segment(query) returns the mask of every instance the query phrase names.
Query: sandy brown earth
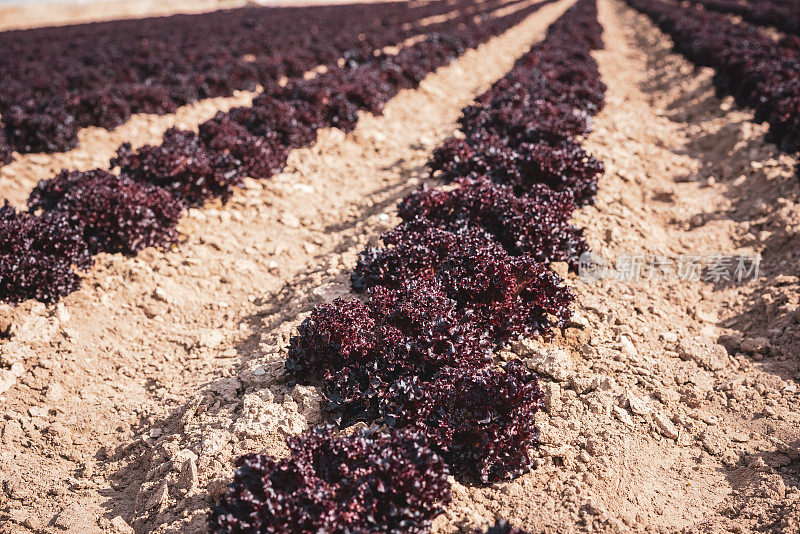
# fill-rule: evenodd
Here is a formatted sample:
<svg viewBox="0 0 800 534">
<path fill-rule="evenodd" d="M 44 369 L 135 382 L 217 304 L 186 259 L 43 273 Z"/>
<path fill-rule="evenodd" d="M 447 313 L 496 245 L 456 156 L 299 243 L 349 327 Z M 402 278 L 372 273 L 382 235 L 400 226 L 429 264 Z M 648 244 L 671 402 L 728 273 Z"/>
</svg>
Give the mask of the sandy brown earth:
<svg viewBox="0 0 800 534">
<path fill-rule="evenodd" d="M 577 294 L 575 323 L 549 345 L 533 339 L 507 347 L 498 357 L 520 356 L 543 375 L 547 411 L 537 419 L 543 433 L 537 469 L 515 481 L 486 488 L 455 486 L 455 500 L 435 523 L 435 532 L 455 532 L 503 517 L 536 532 L 610 531 L 701 532 L 800 531 L 800 418 L 797 413 L 800 348 L 799 210 L 793 160 L 762 140 L 766 127 L 752 123 L 752 114 L 714 96 L 710 71 L 696 69 L 669 51 L 669 40 L 618 0 L 598 0 L 607 48 L 595 54 L 608 89 L 607 104 L 584 145 L 607 165 L 596 205 L 578 213 L 595 255 L 613 261 L 625 256 L 762 255 L 760 279 L 734 283 L 709 280 L 590 281 L 567 275 Z M 288 169 L 268 182 L 250 181 L 229 203 L 192 211 L 181 227 L 186 240 L 171 252 L 148 251 L 136 258 L 103 255 L 80 291 L 52 309 L 30 303 L 15 309 L 1 307 L 0 391 L 5 377 L 10 388 L 0 399 L 0 532 L 202 532 L 205 510 L 231 477 L 231 458 L 251 450 L 282 454 L 284 438 L 320 421 L 319 398 L 314 388 L 287 387 L 280 379 L 288 336 L 314 305 L 349 293 L 347 277 L 357 252 L 395 222 L 395 201 L 427 175 L 423 166 L 432 148 L 453 133 L 460 108 L 502 75 L 570 2 L 565 0 L 533 15 L 526 22 L 427 78 L 419 90 L 400 93 L 380 118 L 365 116 L 352 135 L 326 130 L 313 148 L 293 152 Z"/>
</svg>

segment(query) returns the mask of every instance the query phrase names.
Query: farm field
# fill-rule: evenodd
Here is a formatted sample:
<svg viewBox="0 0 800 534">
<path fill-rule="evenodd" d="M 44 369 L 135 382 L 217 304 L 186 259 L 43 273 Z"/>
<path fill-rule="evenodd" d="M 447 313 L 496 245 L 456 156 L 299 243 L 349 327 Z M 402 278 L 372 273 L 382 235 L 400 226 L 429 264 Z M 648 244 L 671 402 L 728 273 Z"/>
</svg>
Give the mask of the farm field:
<svg viewBox="0 0 800 534">
<path fill-rule="evenodd" d="M 140 26 L 159 46 L 145 48 L 124 21 L 0 34 L 0 41 L 27 43 L 49 35 L 45 51 L 69 49 L 62 55 L 7 56 L 0 69 L 29 75 L 30 86 L 0 80 L 0 196 L 0 327 L 0 532 L 709 532 L 800 532 L 800 210 L 797 206 L 800 138 L 800 45 L 792 33 L 789 2 L 666 1 L 658 0 L 450 0 L 241 10 L 154 20 Z M 220 31 L 205 44 L 166 26 L 219 25 Z M 90 42 L 102 33 L 109 47 L 92 58 L 69 42 Z M 118 62 L 116 49 L 143 58 L 136 70 Z M 301 16 L 316 22 L 308 36 L 295 35 Z M 261 39 L 283 23 L 286 34 Z M 785 27 L 767 27 L 776 12 Z M 58 69 L 59 86 L 43 83 Z"/>
</svg>

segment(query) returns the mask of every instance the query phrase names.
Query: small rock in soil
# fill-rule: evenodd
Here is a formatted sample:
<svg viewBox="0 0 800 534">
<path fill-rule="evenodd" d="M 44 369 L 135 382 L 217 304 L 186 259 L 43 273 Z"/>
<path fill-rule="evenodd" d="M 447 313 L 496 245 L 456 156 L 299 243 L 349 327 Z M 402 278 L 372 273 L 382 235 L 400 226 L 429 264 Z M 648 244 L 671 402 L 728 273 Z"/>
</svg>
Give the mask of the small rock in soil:
<svg viewBox="0 0 800 534">
<path fill-rule="evenodd" d="M 524 340 L 514 344 L 512 348 L 519 355 L 523 358 L 524 362 L 529 368 L 534 370 L 557 381 L 564 381 L 574 375 L 574 366 L 570 354 L 564 349 L 557 347 L 540 347 L 535 345 L 529 340 Z"/>
</svg>

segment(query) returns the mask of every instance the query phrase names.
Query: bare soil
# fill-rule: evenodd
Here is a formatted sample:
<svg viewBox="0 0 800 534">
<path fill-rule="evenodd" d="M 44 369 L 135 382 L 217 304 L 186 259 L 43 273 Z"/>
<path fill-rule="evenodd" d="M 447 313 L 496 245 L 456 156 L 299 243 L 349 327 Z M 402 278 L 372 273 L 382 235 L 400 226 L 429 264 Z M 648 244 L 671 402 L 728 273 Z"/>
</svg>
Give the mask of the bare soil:
<svg viewBox="0 0 800 534">
<path fill-rule="evenodd" d="M 501 516 L 531 531 L 800 532 L 799 299 L 800 216 L 793 159 L 762 140 L 767 127 L 752 122 L 752 114 L 713 94 L 710 70 L 697 69 L 670 51 L 669 39 L 618 0 L 598 0 L 606 48 L 595 54 L 608 89 L 606 106 L 584 146 L 607 165 L 596 204 L 577 214 L 596 256 L 614 260 L 626 255 L 762 255 L 760 278 L 743 282 L 666 280 L 593 282 L 567 274 L 577 294 L 575 323 L 550 343 L 550 357 L 540 358 L 541 339 L 506 346 L 501 357 L 521 357 L 541 372 L 547 410 L 536 419 L 543 434 L 536 470 L 514 481 L 484 488 L 455 485 L 455 500 L 435 523 L 435 533 L 481 527 Z M 383 117 L 365 116 L 351 135 L 325 130 L 314 147 L 293 152 L 287 170 L 268 182 L 248 181 L 229 203 L 192 210 L 181 226 L 185 241 L 170 252 L 147 251 L 135 258 L 102 255 L 81 289 L 53 308 L 35 304 L 0 308 L 0 330 L 10 332 L 0 350 L 0 430 L 0 532 L 203 532 L 206 509 L 230 479 L 232 458 L 246 452 L 284 453 L 283 439 L 322 421 L 315 389 L 286 386 L 280 378 L 288 338 L 314 305 L 349 294 L 348 276 L 357 252 L 396 222 L 395 202 L 426 178 L 425 162 L 431 150 L 454 132 L 460 108 L 498 79 L 571 2 L 565 0 L 535 13 L 524 23 L 426 78 L 419 90 L 403 92 L 390 102 Z M 23 200 L 35 180 L 2 176 L 0 194 Z M 65 155 L 62 164 L 72 167 L 91 155 L 91 141 L 84 154 Z"/>
</svg>

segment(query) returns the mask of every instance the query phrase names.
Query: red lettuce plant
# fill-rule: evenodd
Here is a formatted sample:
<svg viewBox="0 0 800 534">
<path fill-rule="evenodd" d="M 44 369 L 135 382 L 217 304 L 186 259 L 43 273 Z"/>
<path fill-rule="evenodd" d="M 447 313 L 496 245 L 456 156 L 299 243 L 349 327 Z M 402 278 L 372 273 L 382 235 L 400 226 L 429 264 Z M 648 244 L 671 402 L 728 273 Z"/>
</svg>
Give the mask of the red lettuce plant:
<svg viewBox="0 0 800 534">
<path fill-rule="evenodd" d="M 77 125 L 81 127 L 96 126 L 108 129 L 113 129 L 128 120 L 131 114 L 131 107 L 124 95 L 119 95 L 109 89 L 97 89 L 70 95 L 67 100 L 66 105 L 69 112 L 74 118 Z"/>
<path fill-rule="evenodd" d="M 296 148 L 310 145 L 315 142 L 318 129 L 325 126 L 320 121 L 319 112 L 312 103 L 296 101 L 285 101 L 275 97 L 271 91 L 266 91 L 254 99 L 252 107 L 247 108 L 241 107 L 232 109 L 228 112 L 231 120 L 243 126 L 254 135 L 258 137 L 277 135 L 280 144 L 292 148 Z"/>
<path fill-rule="evenodd" d="M 0 165 L 4 165 L 8 163 L 12 160 L 12 150 L 8 143 L 8 142 L 4 128 L 0 125 Z"/>
<path fill-rule="evenodd" d="M 287 85 L 276 92 L 276 97 L 301 108 L 313 109 L 315 114 L 313 122 L 317 128 L 326 127 L 337 127 L 346 132 L 352 131 L 358 120 L 357 112 L 364 107 L 366 103 L 362 101 L 357 104 L 354 100 L 354 96 L 365 89 L 359 87 L 363 84 L 367 85 L 372 81 L 369 77 L 352 80 L 353 70 L 347 68 L 341 72 L 336 72 L 331 75 L 324 74 L 313 79 L 301 81 Z M 364 69 L 366 74 L 372 73 L 370 69 Z M 354 69 L 358 72 L 362 69 Z"/>
<path fill-rule="evenodd" d="M 399 379 L 393 384 L 385 401 L 381 406 L 383 421 L 392 428 L 412 428 L 426 436 L 433 449 L 442 454 L 454 475 L 487 483 L 516 477 L 529 470 L 534 462 L 528 450 L 538 444 L 538 431 L 534 423 L 534 416 L 542 407 L 542 396 L 535 374 L 527 370 L 523 364 L 516 360 L 508 363 L 504 368 L 493 366 L 478 368 L 444 368 L 431 380 L 426 381 L 417 377 Z"/>
<path fill-rule="evenodd" d="M 235 122 L 227 115 L 220 112 L 213 118 L 199 125 L 199 135 L 203 143 L 214 152 L 226 154 L 240 162 L 240 169 L 242 174 L 255 178 L 268 178 L 283 167 L 288 156 L 289 148 L 281 142 L 279 134 L 273 131 L 266 132 L 261 136 L 252 135 L 242 124 Z"/>
<path fill-rule="evenodd" d="M 63 171 L 53 179 L 41 181 L 33 191 L 28 200 L 29 208 L 34 211 L 38 209 L 63 214 L 71 225 L 82 230 L 84 238 L 93 253 L 101 252 L 133 254 L 149 246 L 165 247 L 175 242 L 177 238 L 176 228 L 183 209 L 182 205 L 168 190 L 117 176 L 101 169 L 85 172 L 75 172 Z"/>
<path fill-rule="evenodd" d="M 120 167 L 121 176 L 142 182 L 146 182 L 169 190 L 189 206 L 196 206 L 213 197 L 218 197 L 225 203 L 232 195 L 234 186 L 240 185 L 242 180 L 238 170 L 239 162 L 228 153 L 215 153 L 203 145 L 198 135 L 192 132 L 171 128 L 165 132 L 162 145 L 146 145 L 134 151 L 128 143 L 123 144 L 117 152 L 117 156 L 111 160 L 111 165 Z"/>
<path fill-rule="evenodd" d="M 378 404 L 389 386 L 400 377 L 418 376 L 427 379 L 446 366 L 463 366 L 476 367 L 486 365 L 491 361 L 491 345 L 485 332 L 478 329 L 469 316 L 458 313 L 455 301 L 448 298 L 440 284 L 435 281 L 406 281 L 401 287 L 394 289 L 378 287 L 371 290 L 369 302 L 336 300 L 316 308 L 300 326 L 297 335 L 290 340 L 289 353 L 285 366 L 288 376 L 297 381 L 319 383 L 329 404 L 328 408 L 342 426 L 361 420 L 370 422 L 378 416 Z"/>
<path fill-rule="evenodd" d="M 81 280 L 77 271 L 88 269 L 92 264 L 92 258 L 79 229 L 75 228 L 61 213 L 45 213 L 40 216 L 25 212 L 18 212 L 6 202 L 0 209 L 0 301 L 14 304 L 29 299 L 35 299 L 48 303 L 53 302 L 75 290 L 80 286 Z"/>
<path fill-rule="evenodd" d="M 123 100 L 129 104 L 132 113 L 159 114 L 172 113 L 176 111 L 180 104 L 188 103 L 189 99 L 184 99 L 180 102 L 173 98 L 175 92 L 170 90 L 166 86 L 143 83 L 128 83 L 122 84 L 119 88 L 119 94 Z"/>
<path fill-rule="evenodd" d="M 372 286 L 401 287 L 409 280 L 438 280 L 449 298 L 455 301 L 459 313 L 486 331 L 495 343 L 502 343 L 513 337 L 550 334 L 551 326 L 563 326 L 570 315 L 569 306 L 573 298 L 570 290 L 562 285 L 558 276 L 528 257 L 512 257 L 500 245 L 479 229 L 468 228 L 453 232 L 430 227 L 405 231 L 406 227 L 402 226 L 384 235 L 385 248 L 371 248 L 361 253 L 352 277 L 354 288 L 360 291 Z"/>
<path fill-rule="evenodd" d="M 234 479 L 218 505 L 213 508 L 209 518 L 210 530 L 215 533 L 241 534 L 294 533 L 302 534 L 335 533 L 429 533 L 431 520 L 441 513 L 441 506 L 451 500 L 448 470 L 441 458 L 428 448 L 419 434 L 405 431 L 388 433 L 375 431 L 337 438 L 332 427 L 323 427 L 287 440 L 290 455 L 282 459 L 274 459 L 266 455 L 249 455 L 239 458 Z"/>
<path fill-rule="evenodd" d="M 441 171 L 441 177 L 449 182 L 464 177 L 487 176 L 497 183 L 512 186 L 517 196 L 524 196 L 534 184 L 544 184 L 556 191 L 566 191 L 572 194 L 577 206 L 592 204 L 597 191 L 597 180 L 604 170 L 603 163 L 589 155 L 577 144 L 568 142 L 552 145 L 545 143 L 524 143 L 518 147 L 511 146 L 506 140 L 495 135 L 474 140 L 450 139 L 433 152 L 429 165 L 433 171 Z"/>
<path fill-rule="evenodd" d="M 44 110 L 40 112 L 33 112 L 25 106 L 17 105 L 12 107 L 1 116 L 5 127 L 8 144 L 20 152 L 26 153 L 35 152 L 59 152 L 69 150 L 78 145 L 77 133 L 78 127 L 73 117 L 66 112 L 58 103 L 36 103 Z"/>
<path fill-rule="evenodd" d="M 602 81 L 596 63 L 587 49 L 545 42 L 520 59 L 514 69 L 505 77 L 494 84 L 491 90 L 477 99 L 481 103 L 485 104 L 493 101 L 508 100 L 524 103 L 526 95 L 556 103 L 567 104 L 594 115 L 604 106 L 605 85 Z"/>
<path fill-rule="evenodd" d="M 495 184 L 485 177 L 469 180 L 461 180 L 458 188 L 448 191 L 432 189 L 425 187 L 407 196 L 399 206 L 399 214 L 406 222 L 404 231 L 432 226 L 453 231 L 472 226 L 481 228 L 491 235 L 512 255 L 527 255 L 539 262 L 565 261 L 574 267 L 580 255 L 587 250 L 582 231 L 569 222 L 575 207 L 571 194 L 556 192 L 541 184 L 534 184 L 525 197 L 517 197 L 510 186 Z"/>
<path fill-rule="evenodd" d="M 553 103 L 539 98 L 535 95 L 525 94 L 523 103 L 503 99 L 485 104 L 477 104 L 465 108 L 459 121 L 464 132 L 467 136 L 475 138 L 490 135 L 497 135 L 508 138 L 514 144 L 539 142 L 556 143 L 572 140 L 579 135 L 588 131 L 588 118 L 586 114 L 577 111 L 572 105 L 561 103 Z"/>
</svg>

